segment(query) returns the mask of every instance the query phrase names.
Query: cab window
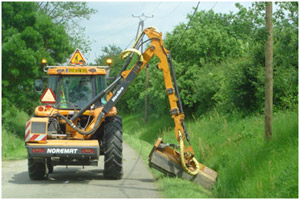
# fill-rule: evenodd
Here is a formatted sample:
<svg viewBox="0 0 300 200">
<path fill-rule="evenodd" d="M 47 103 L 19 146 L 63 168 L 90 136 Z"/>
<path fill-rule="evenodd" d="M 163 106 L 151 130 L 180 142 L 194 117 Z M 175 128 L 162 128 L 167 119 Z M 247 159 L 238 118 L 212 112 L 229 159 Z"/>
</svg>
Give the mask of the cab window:
<svg viewBox="0 0 300 200">
<path fill-rule="evenodd" d="M 73 108 L 79 109 L 83 107 L 93 98 L 91 77 L 89 76 L 62 76 L 59 82 L 59 86 L 58 90 L 59 94 L 58 94 L 60 98 L 59 99 L 60 108 L 66 108 L 75 109 Z"/>
<path fill-rule="evenodd" d="M 102 76 L 98 76 L 94 77 L 96 78 L 96 95 L 98 94 L 106 88 L 106 82 L 105 82 L 106 80 L 104 75 L 100 75 Z M 106 104 L 106 95 L 101 98 L 101 102 L 102 106 L 104 104 Z"/>
</svg>

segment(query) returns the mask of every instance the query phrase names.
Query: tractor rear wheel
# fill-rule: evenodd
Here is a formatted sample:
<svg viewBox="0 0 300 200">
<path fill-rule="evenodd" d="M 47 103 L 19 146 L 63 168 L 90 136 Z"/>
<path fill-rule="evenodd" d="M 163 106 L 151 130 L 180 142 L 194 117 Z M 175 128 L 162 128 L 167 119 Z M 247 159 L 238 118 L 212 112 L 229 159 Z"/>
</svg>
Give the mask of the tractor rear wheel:
<svg viewBox="0 0 300 200">
<path fill-rule="evenodd" d="M 41 180 L 45 179 L 47 174 L 46 173 L 46 166 L 45 161 L 41 160 L 36 160 L 30 157 L 28 157 L 28 168 L 29 176 L 31 180 Z"/>
<path fill-rule="evenodd" d="M 104 126 L 104 177 L 108 179 L 121 179 L 123 174 L 122 163 L 122 118 L 119 116 L 116 116 L 112 117 L 107 117 Z"/>
</svg>

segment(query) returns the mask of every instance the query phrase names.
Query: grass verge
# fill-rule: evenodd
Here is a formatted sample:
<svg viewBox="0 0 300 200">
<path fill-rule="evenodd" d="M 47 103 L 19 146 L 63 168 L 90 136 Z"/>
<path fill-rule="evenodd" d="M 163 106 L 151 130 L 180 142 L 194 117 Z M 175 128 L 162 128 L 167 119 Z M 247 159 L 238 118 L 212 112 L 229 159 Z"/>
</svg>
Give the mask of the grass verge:
<svg viewBox="0 0 300 200">
<path fill-rule="evenodd" d="M 8 160 L 25 159 L 27 156 L 27 152 L 24 143 L 24 134 L 25 124 L 26 122 L 29 118 L 27 114 L 23 112 L 15 112 L 15 114 L 10 113 L 6 112 L 7 113 L 3 113 L 2 120 L 2 160 Z"/>
<path fill-rule="evenodd" d="M 164 197 L 171 198 L 207 198 L 211 197 L 224 198 L 298 198 L 298 114 L 295 112 L 282 111 L 274 114 L 273 137 L 270 141 L 266 140 L 264 136 L 264 117 L 260 115 L 258 116 L 250 116 L 244 119 L 237 116 L 223 116 L 216 113 L 211 113 L 203 118 L 187 121 L 187 127 L 197 159 L 202 163 L 215 170 L 219 173 L 218 180 L 212 192 L 207 192 L 199 186 L 187 181 L 176 178 L 172 178 L 166 177 L 160 173 L 155 171 L 154 176 L 158 181 Z M 139 152 L 144 160 L 148 161 L 148 155 L 157 137 L 162 137 L 165 142 L 172 143 L 177 143 L 175 139 L 172 125 L 173 121 L 166 116 L 159 119 L 150 119 L 148 124 L 145 124 L 142 117 L 138 115 L 123 116 L 124 140 Z"/>
<path fill-rule="evenodd" d="M 154 144 L 158 137 L 163 137 L 166 132 L 171 132 L 173 120 L 167 117 L 163 117 L 159 120 L 150 118 L 148 124 L 146 124 L 141 116 L 137 115 L 129 115 L 123 117 L 123 133 L 124 141 L 136 150 L 141 156 L 144 161 L 148 164 L 148 156 Z M 156 169 L 149 168 L 153 175 L 156 180 L 158 180 L 158 186 L 162 191 L 162 196 L 169 198 L 208 198 L 213 197 L 212 193 L 204 189 L 200 186 L 195 184 L 191 184 L 191 182 L 177 178 L 172 178 L 165 175 L 155 170 Z"/>
</svg>

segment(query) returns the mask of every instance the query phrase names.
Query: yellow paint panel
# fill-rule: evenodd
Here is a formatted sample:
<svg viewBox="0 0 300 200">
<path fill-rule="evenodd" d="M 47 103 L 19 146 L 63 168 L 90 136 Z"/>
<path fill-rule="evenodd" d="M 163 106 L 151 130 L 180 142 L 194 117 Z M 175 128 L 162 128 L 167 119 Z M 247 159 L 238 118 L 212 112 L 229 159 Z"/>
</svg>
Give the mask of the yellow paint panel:
<svg viewBox="0 0 300 200">
<path fill-rule="evenodd" d="M 58 67 L 53 67 L 48 69 L 48 72 L 47 70 L 48 75 L 106 75 L 106 70 L 102 68 L 100 68 L 93 66 L 82 67 L 66 66 L 56 66 Z"/>
<path fill-rule="evenodd" d="M 68 68 L 70 69 L 66 69 L 67 73 L 87 73 L 87 68 Z"/>
</svg>

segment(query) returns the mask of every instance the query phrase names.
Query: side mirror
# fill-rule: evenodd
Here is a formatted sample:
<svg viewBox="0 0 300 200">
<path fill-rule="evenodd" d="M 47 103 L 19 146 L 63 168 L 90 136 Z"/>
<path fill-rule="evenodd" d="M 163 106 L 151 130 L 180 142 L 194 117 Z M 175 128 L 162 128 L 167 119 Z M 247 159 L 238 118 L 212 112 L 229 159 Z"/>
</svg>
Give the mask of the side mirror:
<svg viewBox="0 0 300 200">
<path fill-rule="evenodd" d="M 37 92 L 42 92 L 43 90 L 43 81 L 40 79 L 38 79 L 34 81 L 34 85 L 36 93 Z"/>
</svg>

